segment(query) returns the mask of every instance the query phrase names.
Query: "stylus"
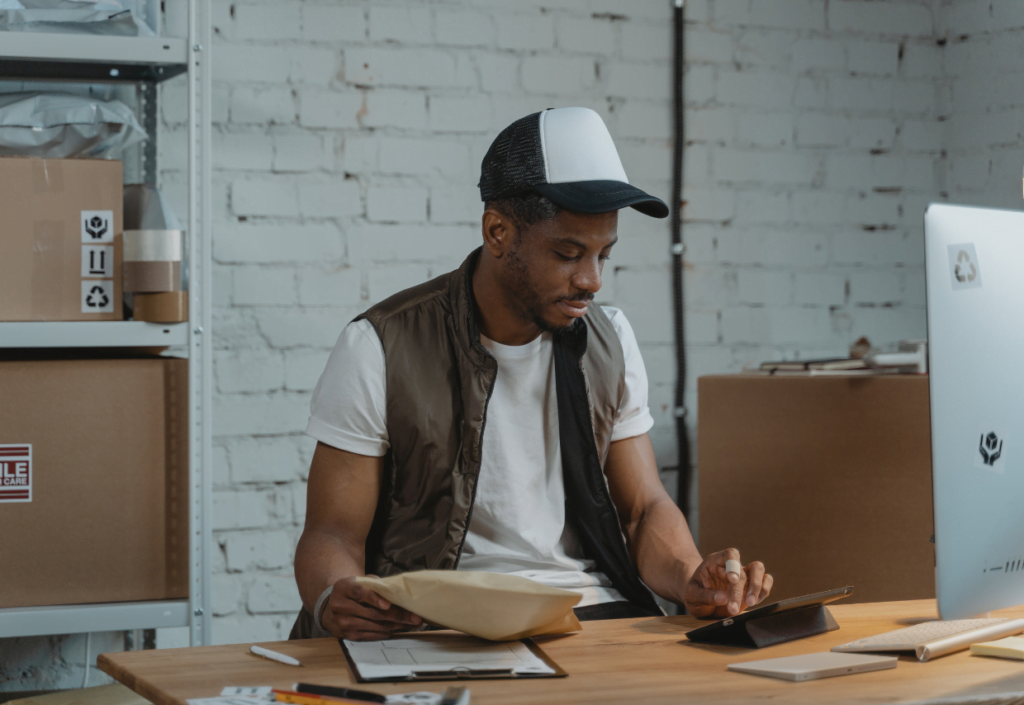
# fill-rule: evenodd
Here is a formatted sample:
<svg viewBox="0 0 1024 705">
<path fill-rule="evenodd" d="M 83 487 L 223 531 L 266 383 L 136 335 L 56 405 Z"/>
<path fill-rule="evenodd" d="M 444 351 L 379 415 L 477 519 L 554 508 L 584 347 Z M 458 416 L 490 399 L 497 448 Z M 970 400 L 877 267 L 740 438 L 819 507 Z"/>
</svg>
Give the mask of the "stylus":
<svg viewBox="0 0 1024 705">
<path fill-rule="evenodd" d="M 297 660 L 292 657 L 272 651 L 256 645 L 252 645 L 249 650 L 254 654 L 269 659 L 285 664 L 295 666 L 301 666 L 302 664 Z"/>
</svg>

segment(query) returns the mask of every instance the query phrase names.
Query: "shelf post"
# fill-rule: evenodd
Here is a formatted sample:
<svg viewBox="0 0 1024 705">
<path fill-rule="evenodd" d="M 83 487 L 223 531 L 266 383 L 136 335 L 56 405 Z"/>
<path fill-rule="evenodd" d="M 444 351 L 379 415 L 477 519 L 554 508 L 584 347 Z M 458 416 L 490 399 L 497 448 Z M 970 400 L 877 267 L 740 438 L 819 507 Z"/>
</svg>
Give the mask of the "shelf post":
<svg viewBox="0 0 1024 705">
<path fill-rule="evenodd" d="M 211 164 L 210 153 L 211 137 L 210 0 L 187 0 L 189 33 L 188 103 L 189 107 L 188 137 L 189 203 L 188 207 L 190 329 L 190 411 L 192 415 L 190 439 L 190 641 L 192 645 L 212 644 L 212 617 L 210 587 L 212 537 L 210 523 L 212 496 L 212 434 L 210 417 L 212 402 L 212 340 L 211 336 L 212 308 L 212 257 Z"/>
</svg>

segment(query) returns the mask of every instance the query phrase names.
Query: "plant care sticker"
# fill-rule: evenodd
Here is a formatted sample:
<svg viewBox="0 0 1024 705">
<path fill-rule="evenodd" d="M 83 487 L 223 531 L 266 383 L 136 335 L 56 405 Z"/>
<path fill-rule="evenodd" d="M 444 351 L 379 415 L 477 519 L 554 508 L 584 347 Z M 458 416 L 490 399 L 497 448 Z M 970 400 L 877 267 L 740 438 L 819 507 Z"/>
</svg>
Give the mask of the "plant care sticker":
<svg viewBox="0 0 1024 705">
<path fill-rule="evenodd" d="M 953 244 L 948 246 L 948 252 L 953 291 L 964 289 L 978 288 L 982 286 L 980 267 L 974 244 L 969 242 L 964 244 Z"/>
<path fill-rule="evenodd" d="M 114 266 L 113 260 L 114 256 L 114 247 L 110 245 L 82 245 L 82 256 L 81 277 L 86 278 L 90 277 L 113 278 Z"/>
<path fill-rule="evenodd" d="M 98 211 L 82 210 L 81 215 L 81 242 L 95 244 L 102 243 L 113 243 L 114 239 L 113 211 L 108 210 Z"/>
<path fill-rule="evenodd" d="M 973 465 L 978 468 L 992 471 L 1000 474 L 1004 473 L 1007 449 L 1005 445 L 1005 433 L 1002 427 L 991 426 L 982 428 L 977 435 L 977 446 L 973 451 L 974 461 Z"/>
<path fill-rule="evenodd" d="M 32 444 L 0 444 L 0 503 L 19 502 L 32 502 Z"/>
<path fill-rule="evenodd" d="M 114 280 L 82 280 L 82 296 L 81 309 L 82 313 L 111 313 L 114 309 Z"/>
</svg>

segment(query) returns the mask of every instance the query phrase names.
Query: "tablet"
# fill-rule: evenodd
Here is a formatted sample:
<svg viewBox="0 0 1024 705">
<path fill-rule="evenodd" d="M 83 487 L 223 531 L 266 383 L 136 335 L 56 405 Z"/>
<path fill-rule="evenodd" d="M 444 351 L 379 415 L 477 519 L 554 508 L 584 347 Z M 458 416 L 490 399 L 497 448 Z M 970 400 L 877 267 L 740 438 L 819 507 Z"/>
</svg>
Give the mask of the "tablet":
<svg viewBox="0 0 1024 705">
<path fill-rule="evenodd" d="M 838 628 L 838 626 L 829 626 L 832 617 L 822 617 L 820 608 L 827 604 L 852 595 L 853 586 L 841 588 L 784 600 L 743 612 L 735 616 L 714 622 L 690 631 L 686 635 L 690 641 L 701 643 L 761 646 L 760 643 L 747 643 L 753 636 L 747 626 L 755 622 L 764 625 L 778 624 L 782 631 L 788 632 L 791 636 L 784 641 L 811 635 Z M 785 624 L 784 614 L 792 617 L 791 624 Z M 781 642 L 768 639 L 775 644 Z"/>
<path fill-rule="evenodd" d="M 726 666 L 729 670 L 792 681 L 804 681 L 858 673 L 896 668 L 898 661 L 898 657 L 857 654 L 839 654 L 832 652 L 823 652 L 795 656 L 733 664 Z M 860 657 L 858 658 L 835 658 L 840 655 Z"/>
</svg>

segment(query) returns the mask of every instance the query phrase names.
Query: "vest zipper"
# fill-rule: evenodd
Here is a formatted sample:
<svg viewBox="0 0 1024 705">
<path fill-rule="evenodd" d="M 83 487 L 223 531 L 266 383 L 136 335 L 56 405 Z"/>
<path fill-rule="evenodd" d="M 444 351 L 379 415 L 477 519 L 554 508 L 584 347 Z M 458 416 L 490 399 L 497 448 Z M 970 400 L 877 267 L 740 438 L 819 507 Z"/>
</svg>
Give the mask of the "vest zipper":
<svg viewBox="0 0 1024 705">
<path fill-rule="evenodd" d="M 626 535 L 622 527 L 621 521 L 611 496 L 606 473 L 604 467 L 600 465 L 600 460 L 598 455 L 598 462 L 601 473 L 603 498 L 609 507 L 619 530 L 619 535 L 629 557 L 629 543 Z M 578 364 L 584 382 L 591 422 L 595 451 L 599 450 L 597 444 L 595 418 L 593 404 L 593 399 L 586 370 L 581 356 Z M 655 599 L 649 595 L 650 590 L 643 581 L 639 574 L 639 570 L 634 566 L 633 568 L 638 582 L 646 590 L 655 608 L 664 614 L 664 610 L 657 603 Z"/>
<path fill-rule="evenodd" d="M 470 505 L 467 513 L 465 530 L 457 551 L 453 570 L 457 570 L 460 562 L 465 542 L 468 536 L 479 483 L 479 476 L 482 469 L 482 444 L 490 401 L 496 381 L 497 369 L 497 361 L 482 345 L 478 346 L 484 350 L 485 354 L 495 362 L 495 376 L 488 388 L 485 400 L 478 440 L 479 458 L 478 463 L 479 467 L 472 492 Z"/>
<path fill-rule="evenodd" d="M 594 404 L 588 377 L 583 362 L 583 358 L 581 357 L 578 364 L 584 381 L 585 390 L 588 402 L 588 410 L 590 417 L 592 431 L 594 435 L 595 447 L 597 446 L 596 425 L 596 418 L 594 408 Z"/>
<path fill-rule="evenodd" d="M 590 389 L 589 380 L 581 357 L 579 362 L 579 366 L 585 385 L 585 389 L 587 396 L 591 422 L 592 433 L 596 434 L 596 429 L 595 418 L 593 408 L 593 401 Z M 611 498 L 607 477 L 603 466 L 601 472 L 605 497 L 609 505 L 613 508 L 613 512 L 621 535 L 628 552 L 628 544 L 619 519 L 617 511 L 615 511 L 614 503 Z M 597 447 L 597 438 L 594 434 L 594 442 L 595 450 L 599 450 Z"/>
</svg>

